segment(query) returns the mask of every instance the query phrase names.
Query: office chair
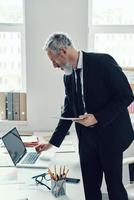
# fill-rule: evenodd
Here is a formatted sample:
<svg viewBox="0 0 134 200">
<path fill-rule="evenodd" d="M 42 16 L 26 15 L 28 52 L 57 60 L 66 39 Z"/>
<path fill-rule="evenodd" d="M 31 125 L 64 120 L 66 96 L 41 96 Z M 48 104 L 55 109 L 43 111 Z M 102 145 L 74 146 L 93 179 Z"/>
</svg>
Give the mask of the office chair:
<svg viewBox="0 0 134 200">
<path fill-rule="evenodd" d="M 123 159 L 123 165 L 128 165 L 129 173 L 129 177 L 130 183 L 125 186 L 126 189 L 128 194 L 129 200 L 134 200 L 134 157 L 127 157 Z"/>
</svg>

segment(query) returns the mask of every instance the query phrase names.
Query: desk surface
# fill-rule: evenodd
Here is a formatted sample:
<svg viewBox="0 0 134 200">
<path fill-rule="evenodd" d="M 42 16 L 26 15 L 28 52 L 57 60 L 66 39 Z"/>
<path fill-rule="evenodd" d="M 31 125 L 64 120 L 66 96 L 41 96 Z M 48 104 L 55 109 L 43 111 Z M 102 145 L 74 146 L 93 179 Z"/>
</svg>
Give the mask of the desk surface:
<svg viewBox="0 0 134 200">
<path fill-rule="evenodd" d="M 38 186 L 31 187 L 30 185 L 31 181 L 31 177 L 33 176 L 44 172 L 44 169 L 32 169 L 17 168 L 18 178 L 19 179 L 24 179 L 26 184 L 0 185 L 0 195 L 1 199 L 6 200 L 17 200 L 26 197 L 30 200 L 38 200 L 36 199 L 42 200 L 46 199 L 47 200 L 52 200 L 56 199 L 56 198 L 52 196 L 51 192 L 46 189 L 44 189 L 43 185 L 42 187 Z M 58 198 L 58 199 L 67 200 L 75 200 L 75 199 L 79 200 L 83 200 L 85 199 L 82 179 L 81 172 L 80 168 L 79 157 L 77 152 L 73 153 L 56 153 L 56 155 L 52 162 L 51 161 L 50 168 L 52 169 L 56 163 L 57 166 L 63 166 L 65 165 L 68 169 L 69 167 L 69 172 L 68 177 L 80 178 L 80 182 L 77 184 L 66 183 L 66 196 Z"/>
</svg>

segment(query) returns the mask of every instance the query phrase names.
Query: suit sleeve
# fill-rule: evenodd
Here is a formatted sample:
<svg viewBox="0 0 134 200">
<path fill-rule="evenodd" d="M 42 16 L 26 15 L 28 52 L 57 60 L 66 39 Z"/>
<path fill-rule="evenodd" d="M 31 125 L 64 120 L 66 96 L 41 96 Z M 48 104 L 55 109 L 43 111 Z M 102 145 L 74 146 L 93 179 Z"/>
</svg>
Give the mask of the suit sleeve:
<svg viewBox="0 0 134 200">
<path fill-rule="evenodd" d="M 54 145 L 55 146 L 59 147 L 64 139 L 72 123 L 72 121 L 66 120 L 59 120 L 59 122 L 49 142 L 50 143 Z M 61 116 L 64 117 L 71 117 L 73 116 L 71 104 L 69 97 L 69 89 L 67 87 L 66 80 L 66 76 L 64 76 L 65 93 L 64 106 L 64 110 Z"/>
<path fill-rule="evenodd" d="M 122 111 L 126 111 L 128 106 L 133 102 L 134 98 L 133 93 L 126 77 L 122 70 L 117 63 L 111 56 L 106 54 L 100 61 L 100 71 L 101 71 L 100 75 L 103 80 L 105 85 L 107 88 L 108 92 L 110 92 L 110 98 L 106 105 L 101 108 L 102 109 L 97 112 L 93 114 L 96 118 L 99 126 L 104 127 L 108 126 L 109 124 L 113 122 Z"/>
</svg>

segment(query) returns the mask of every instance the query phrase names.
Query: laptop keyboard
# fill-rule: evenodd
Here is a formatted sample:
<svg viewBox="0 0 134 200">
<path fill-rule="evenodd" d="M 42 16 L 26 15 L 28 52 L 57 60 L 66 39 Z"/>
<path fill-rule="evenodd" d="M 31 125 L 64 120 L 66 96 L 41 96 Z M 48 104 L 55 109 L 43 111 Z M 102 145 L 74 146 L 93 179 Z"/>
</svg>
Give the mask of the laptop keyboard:
<svg viewBox="0 0 134 200">
<path fill-rule="evenodd" d="M 29 152 L 27 156 L 25 158 L 21 163 L 24 164 L 34 164 L 39 156 L 39 154 L 35 152 Z"/>
</svg>

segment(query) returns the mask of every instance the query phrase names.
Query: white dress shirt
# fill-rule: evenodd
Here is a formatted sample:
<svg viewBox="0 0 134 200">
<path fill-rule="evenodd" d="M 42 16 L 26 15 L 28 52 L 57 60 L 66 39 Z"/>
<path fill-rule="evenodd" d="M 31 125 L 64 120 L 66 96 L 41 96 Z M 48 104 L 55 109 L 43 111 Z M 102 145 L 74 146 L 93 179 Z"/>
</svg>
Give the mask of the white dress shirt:
<svg viewBox="0 0 134 200">
<path fill-rule="evenodd" d="M 77 78 L 76 71 L 77 69 L 81 69 L 80 73 L 81 83 L 82 97 L 84 108 L 86 113 L 85 104 L 84 96 L 83 83 L 83 55 L 81 51 L 79 51 L 79 55 L 78 62 L 76 69 L 75 71 L 74 69 L 75 74 L 75 78 L 76 88 L 77 91 Z"/>
</svg>

